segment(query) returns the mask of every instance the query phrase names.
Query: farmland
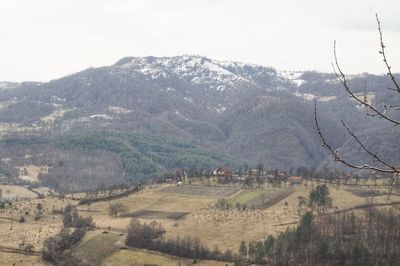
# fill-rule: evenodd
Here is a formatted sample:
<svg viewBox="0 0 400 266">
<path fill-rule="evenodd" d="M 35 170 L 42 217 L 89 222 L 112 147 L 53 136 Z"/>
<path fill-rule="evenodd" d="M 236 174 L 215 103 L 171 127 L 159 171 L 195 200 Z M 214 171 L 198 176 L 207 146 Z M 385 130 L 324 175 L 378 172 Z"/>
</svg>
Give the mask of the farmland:
<svg viewBox="0 0 400 266">
<path fill-rule="evenodd" d="M 35 198 L 37 195 L 22 187 L 2 186 L 3 191 L 9 190 L 8 194 L 23 192 L 27 198 L 16 202 L 10 207 L 0 211 L 0 238 L 4 248 L 21 249 L 21 243 L 31 243 L 34 247 L 34 252 L 40 251 L 46 238 L 56 234 L 62 226 L 62 216 L 56 212 L 69 204 L 76 205 L 79 214 L 85 217 L 91 216 L 96 224 L 96 229 L 89 232 L 73 250 L 74 256 L 94 265 L 123 265 L 129 262 L 135 265 L 142 265 L 146 263 L 162 265 L 190 264 L 190 259 L 179 258 L 156 252 L 130 248 L 126 249 L 125 240 L 127 227 L 132 218 L 145 222 L 157 221 L 161 223 L 165 229 L 165 239 L 173 239 L 185 237 L 198 238 L 202 244 L 212 250 L 217 246 L 220 251 L 231 250 L 236 253 L 242 240 L 248 242 L 262 239 L 269 235 L 277 235 L 288 227 L 295 227 L 303 210 L 299 205 L 299 198 L 306 198 L 314 185 L 276 188 L 271 187 L 245 188 L 235 185 L 192 185 L 160 184 L 146 187 L 135 193 L 109 200 L 105 200 L 77 206 L 79 201 L 66 198 L 62 199 L 50 196 L 40 199 Z M 390 201 L 380 192 L 364 187 L 347 186 L 343 188 L 328 184 L 333 202 L 332 211 L 344 210 L 371 201 L 375 203 L 387 203 L 400 201 L 399 195 L 392 195 Z M 21 261 L 35 265 L 43 264 L 41 257 L 37 255 L 14 254 L 0 248 L 0 259 L 16 265 Z M 127 207 L 127 213 L 116 217 L 109 214 L 109 206 L 117 202 Z M 219 209 L 216 204 L 224 198 L 231 206 L 227 209 Z M 226 265 L 213 261 L 201 261 L 199 265 Z M 41 218 L 35 219 L 38 213 L 37 204 L 41 205 Z M 25 222 L 19 222 L 20 216 L 24 216 Z M 70 197 L 79 197 L 78 193 Z"/>
<path fill-rule="evenodd" d="M 193 264 L 192 260 L 171 256 L 167 256 L 163 254 L 155 252 L 151 252 L 142 250 L 120 250 L 108 258 L 104 262 L 106 266 L 132 265 L 163 265 L 167 266 L 186 265 L 191 265 Z M 195 265 L 206 266 L 219 266 L 232 265 L 232 263 L 221 262 L 215 261 L 209 261 L 200 261 Z"/>
</svg>

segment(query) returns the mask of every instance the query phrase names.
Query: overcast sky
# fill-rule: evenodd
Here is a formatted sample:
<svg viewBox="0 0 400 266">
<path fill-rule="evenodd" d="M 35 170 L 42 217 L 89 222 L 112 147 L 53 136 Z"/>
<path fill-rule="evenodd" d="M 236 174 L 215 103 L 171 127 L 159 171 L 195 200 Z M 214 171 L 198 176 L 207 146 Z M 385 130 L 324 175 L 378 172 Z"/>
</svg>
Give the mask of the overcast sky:
<svg viewBox="0 0 400 266">
<path fill-rule="evenodd" d="M 375 18 L 375 13 L 380 14 L 388 55 L 394 70 L 400 73 L 400 0 L 324 0 L 281 0 L 277 1 L 261 0 L 34 0 L 0 0 L 0 80 L 16 81 L 31 80 L 45 81 L 67 75 L 86 68 L 112 64 L 124 56 L 170 56 L 186 54 L 203 55 L 213 59 L 241 61 L 275 67 L 279 69 L 331 71 L 333 41 L 337 39 L 338 53 L 344 70 L 348 73 L 359 73 L 364 72 L 381 73 L 385 71 L 378 54 L 379 44 Z"/>
</svg>

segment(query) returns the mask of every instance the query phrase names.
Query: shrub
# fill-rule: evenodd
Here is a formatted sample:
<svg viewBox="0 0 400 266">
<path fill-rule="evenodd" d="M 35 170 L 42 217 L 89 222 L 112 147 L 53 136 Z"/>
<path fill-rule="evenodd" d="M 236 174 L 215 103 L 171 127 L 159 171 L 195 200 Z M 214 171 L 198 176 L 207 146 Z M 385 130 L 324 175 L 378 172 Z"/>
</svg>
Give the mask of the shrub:
<svg viewBox="0 0 400 266">
<path fill-rule="evenodd" d="M 84 227 L 88 229 L 92 229 L 96 226 L 94 225 L 92 217 L 88 217 L 86 218 L 79 215 L 75 207 L 70 206 L 72 205 L 67 205 L 64 210 L 63 221 L 64 228 L 65 227 L 71 227 L 82 228 Z"/>
<path fill-rule="evenodd" d="M 216 208 L 222 210 L 230 209 L 232 206 L 232 204 L 228 202 L 228 200 L 224 198 L 220 198 L 222 199 L 219 199 L 215 205 Z"/>
<path fill-rule="evenodd" d="M 86 228 L 78 228 L 72 231 L 68 228 L 63 228 L 56 236 L 50 237 L 46 239 L 43 246 L 42 255 L 43 259 L 50 262 L 54 262 L 58 264 L 63 258 L 63 252 L 69 249 L 73 245 L 79 242 L 85 234 L 87 230 Z"/>
<path fill-rule="evenodd" d="M 144 248 L 147 248 L 151 246 L 153 240 L 159 237 L 166 232 L 164 228 L 163 228 L 161 224 L 154 221 L 149 224 L 143 223 L 135 219 L 132 219 L 128 227 L 128 232 L 126 240 L 126 244 L 132 246 Z"/>
<path fill-rule="evenodd" d="M 124 205 L 123 204 L 118 202 L 119 203 L 113 203 L 109 205 L 109 214 L 115 217 L 121 216 L 127 213 L 128 212 L 128 208 Z"/>
</svg>

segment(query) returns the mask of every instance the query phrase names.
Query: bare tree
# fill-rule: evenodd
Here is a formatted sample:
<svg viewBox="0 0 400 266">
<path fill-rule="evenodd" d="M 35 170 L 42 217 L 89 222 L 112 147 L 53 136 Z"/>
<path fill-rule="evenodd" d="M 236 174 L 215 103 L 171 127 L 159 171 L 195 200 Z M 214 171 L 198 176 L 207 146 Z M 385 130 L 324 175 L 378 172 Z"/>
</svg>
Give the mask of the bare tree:
<svg viewBox="0 0 400 266">
<path fill-rule="evenodd" d="M 117 217 L 126 214 L 128 212 L 128 208 L 124 205 L 123 204 L 118 202 L 119 203 L 114 203 L 110 204 L 109 208 L 109 212 L 111 216 Z"/>
<path fill-rule="evenodd" d="M 317 100 L 315 100 L 314 111 L 315 122 L 318 133 L 322 141 L 322 146 L 326 148 L 334 159 L 334 160 L 343 164 L 348 167 L 363 170 L 371 170 L 388 174 L 392 174 L 392 178 L 390 184 L 390 189 L 388 195 L 390 198 L 394 182 L 399 179 L 400 172 L 400 168 L 384 159 L 376 152 L 367 147 L 366 145 L 354 131 L 350 129 L 346 123 L 342 120 L 341 121 L 342 126 L 360 147 L 364 151 L 365 151 L 372 160 L 374 164 L 357 164 L 339 154 L 328 142 L 321 130 L 317 114 Z M 381 107 L 376 107 L 371 103 L 367 101 L 366 97 L 359 96 L 354 93 L 348 81 L 348 78 L 341 69 L 336 51 L 336 41 L 334 44 L 334 58 L 335 62 L 332 65 L 337 78 L 351 98 L 358 102 L 361 106 L 365 107 L 368 111 L 367 115 L 381 119 L 394 126 L 400 126 L 400 121 L 395 119 L 390 113 L 393 111 L 400 111 L 400 105 L 385 105 Z M 388 61 L 385 49 L 386 47 L 383 41 L 383 36 L 381 27 L 381 23 L 377 14 L 376 15 L 376 19 L 378 28 L 380 43 L 380 48 L 379 53 L 382 57 L 382 59 L 387 70 L 387 74 L 393 85 L 393 87 L 388 89 L 396 93 L 400 93 L 400 86 L 393 73 L 390 65 Z"/>
</svg>

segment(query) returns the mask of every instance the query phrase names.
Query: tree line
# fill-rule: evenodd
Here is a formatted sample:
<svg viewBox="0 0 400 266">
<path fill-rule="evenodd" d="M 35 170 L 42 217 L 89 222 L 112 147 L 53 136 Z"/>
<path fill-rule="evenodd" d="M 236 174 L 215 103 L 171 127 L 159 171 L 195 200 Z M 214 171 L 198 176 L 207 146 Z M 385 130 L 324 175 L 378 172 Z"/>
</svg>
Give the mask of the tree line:
<svg viewBox="0 0 400 266">
<path fill-rule="evenodd" d="M 63 227 L 57 235 L 49 237 L 45 240 L 43 245 L 42 256 L 44 260 L 53 263 L 57 265 L 80 265 L 80 261 L 72 256 L 71 257 L 71 253 L 70 248 L 81 240 L 88 230 L 94 229 L 95 225 L 91 217 L 86 218 L 79 215 L 75 207 L 68 205 L 63 209 Z"/>
<path fill-rule="evenodd" d="M 206 260 L 233 261 L 237 260 L 239 258 L 229 250 L 222 252 L 216 246 L 213 251 L 202 245 L 198 238 L 192 238 L 187 236 L 182 238 L 179 237 L 175 239 L 165 239 L 162 235 L 166 232 L 163 226 L 159 223 L 154 221 L 150 223 L 142 223 L 136 219 L 132 219 L 128 227 L 128 231 L 126 241 L 126 245 L 139 248 L 143 248 L 168 254 L 180 257 L 189 258 L 195 262 L 200 259 Z"/>
<path fill-rule="evenodd" d="M 392 209 L 378 209 L 372 207 L 364 211 L 356 212 L 348 212 L 315 216 L 310 211 L 303 215 L 299 225 L 296 229 L 288 229 L 276 237 L 268 236 L 265 240 L 248 243 L 242 242 L 239 250 L 241 257 L 240 265 L 246 265 L 251 262 L 260 264 L 277 265 L 393 265 L 397 265 L 400 260 L 400 251 L 399 247 L 400 239 L 400 226 L 399 211 Z"/>
</svg>

